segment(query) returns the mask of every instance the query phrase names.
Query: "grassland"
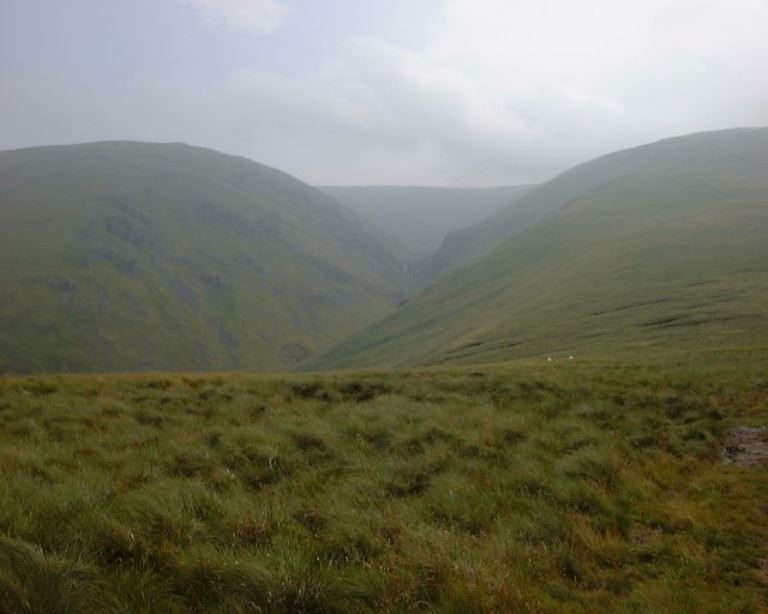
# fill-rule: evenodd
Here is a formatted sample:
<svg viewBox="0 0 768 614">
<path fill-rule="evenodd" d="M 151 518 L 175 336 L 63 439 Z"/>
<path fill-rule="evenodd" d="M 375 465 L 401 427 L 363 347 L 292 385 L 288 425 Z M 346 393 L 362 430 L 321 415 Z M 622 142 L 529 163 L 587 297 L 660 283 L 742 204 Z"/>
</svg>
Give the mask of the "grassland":
<svg viewBox="0 0 768 614">
<path fill-rule="evenodd" d="M 179 144 L 112 142 L 25 149 L 0 154 L 0 373 L 176 370 L 285 370 L 313 352 L 326 349 L 368 323 L 390 312 L 402 295 L 394 278 L 401 266 L 383 245 L 366 233 L 354 214 L 322 193 L 279 171 L 242 158 Z"/>
<path fill-rule="evenodd" d="M 471 266 L 445 276 L 393 313 L 319 357 L 312 367 L 409 366 L 493 362 L 539 355 L 615 355 L 621 362 L 644 353 L 646 357 L 675 348 L 700 349 L 768 344 L 768 129 L 694 135 L 613 154 L 574 169 L 530 192 L 516 206 L 531 200 L 565 205 L 557 213 L 517 234 Z"/>
<path fill-rule="evenodd" d="M 766 353 L 743 351 L 721 356 L 667 358 L 656 364 L 565 361 L 532 361 L 485 367 L 297 376 L 189 375 L 10 377 L 0 380 L 0 601 L 3 612 L 334 612 L 338 611 L 569 612 L 760 612 L 768 604 L 759 566 L 766 555 L 768 491 L 765 472 L 720 461 L 723 443 L 734 426 L 767 427 Z"/>
</svg>

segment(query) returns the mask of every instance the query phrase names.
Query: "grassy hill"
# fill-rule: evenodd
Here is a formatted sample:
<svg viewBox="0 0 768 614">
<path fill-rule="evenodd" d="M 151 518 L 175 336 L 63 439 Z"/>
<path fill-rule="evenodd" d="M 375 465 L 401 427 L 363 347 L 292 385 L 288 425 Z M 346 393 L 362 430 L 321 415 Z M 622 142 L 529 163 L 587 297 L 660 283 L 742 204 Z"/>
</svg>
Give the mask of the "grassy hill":
<svg viewBox="0 0 768 614">
<path fill-rule="evenodd" d="M 548 216 L 562 206 L 558 201 L 541 197 L 541 192 L 532 186 L 520 193 L 518 197 L 487 217 L 475 223 L 448 233 L 437 249 L 421 258 L 410 267 L 407 282 L 411 290 L 423 289 L 441 277 L 453 271 L 467 266 L 489 252 L 500 243 Z"/>
<path fill-rule="evenodd" d="M 638 353 L 718 347 L 768 347 L 768 129 L 742 129 L 700 134 L 671 139 L 603 157 L 579 166 L 534 190 L 517 204 L 535 201 L 557 212 L 513 237 L 468 268 L 450 274 L 390 316 L 342 344 L 314 363 L 315 368 L 499 361 L 522 356 L 609 353 L 621 358 Z"/>
<path fill-rule="evenodd" d="M 318 188 L 346 205 L 362 216 L 372 227 L 389 240 L 404 264 L 410 264 L 438 249 L 446 235 L 458 229 L 473 225 L 514 202 L 529 190 L 531 186 L 514 186 L 491 188 L 457 188 L 370 186 L 327 186 Z"/>
<path fill-rule="evenodd" d="M 389 311 L 401 296 L 394 280 L 401 270 L 389 250 L 366 232 L 356 216 L 324 194 L 281 172 L 244 159 L 186 145 L 109 142 L 0 152 L 0 372 L 126 370 L 283 369 L 341 339 Z"/>
</svg>

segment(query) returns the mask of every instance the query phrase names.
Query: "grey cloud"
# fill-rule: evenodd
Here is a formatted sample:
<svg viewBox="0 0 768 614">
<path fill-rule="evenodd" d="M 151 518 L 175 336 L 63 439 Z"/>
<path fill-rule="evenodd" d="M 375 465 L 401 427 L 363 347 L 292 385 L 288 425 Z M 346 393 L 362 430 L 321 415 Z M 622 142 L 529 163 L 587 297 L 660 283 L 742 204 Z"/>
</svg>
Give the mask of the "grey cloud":
<svg viewBox="0 0 768 614">
<path fill-rule="evenodd" d="M 291 8 L 284 2 L 277 0 L 178 0 L 183 4 L 190 5 L 198 11 L 202 19 L 213 26 L 222 26 L 230 29 L 256 33 L 270 33 L 280 28 L 285 23 L 291 12 Z"/>
<path fill-rule="evenodd" d="M 763 36 L 761 19 L 768 16 L 766 5 L 748 0 L 693 3 L 683 0 L 624 3 L 595 0 L 585 3 L 545 0 L 536 5 L 504 0 L 450 0 L 436 19 L 432 39 L 410 50 L 375 38 L 351 39 L 333 55 L 319 60 L 315 71 L 273 72 L 249 68 L 247 63 L 213 79 L 123 79 L 118 86 L 101 87 L 62 75 L 29 75 L 10 90 L 0 125 L 6 146 L 112 138 L 184 141 L 249 156 L 315 183 L 489 185 L 542 180 L 571 165 L 608 151 L 676 134 L 768 122 L 768 38 Z"/>
</svg>

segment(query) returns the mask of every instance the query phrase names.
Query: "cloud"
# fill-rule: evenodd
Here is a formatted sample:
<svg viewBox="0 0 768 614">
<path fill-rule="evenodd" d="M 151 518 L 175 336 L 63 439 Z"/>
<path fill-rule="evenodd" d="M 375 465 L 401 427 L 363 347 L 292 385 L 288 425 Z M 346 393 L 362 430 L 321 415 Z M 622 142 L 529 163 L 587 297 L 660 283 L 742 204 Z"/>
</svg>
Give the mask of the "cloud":
<svg viewBox="0 0 768 614">
<path fill-rule="evenodd" d="M 432 16 L 428 37 L 407 46 L 373 36 L 350 38 L 303 68 L 254 68 L 238 57 L 230 69 L 203 76 L 121 78 L 119 84 L 81 81 L 60 73 L 29 75 L 6 92 L 0 130 L 5 146 L 118 138 L 188 142 L 246 156 L 285 170 L 311 183 L 488 185 L 545 180 L 568 167 L 603 153 L 678 134 L 739 126 L 768 125 L 768 45 L 763 25 L 768 22 L 768 4 L 763 0 L 586 0 L 576 3 L 569 0 L 446 0 Z M 298 51 L 304 40 L 284 41 Z"/>
<path fill-rule="evenodd" d="M 312 182 L 483 185 L 543 180 L 572 165 L 609 151 L 685 132 L 768 123 L 768 81 L 757 76 L 768 73 L 768 40 L 759 24 L 768 23 L 768 5 L 761 0 L 647 0 L 640 2 L 542 0 L 536 3 L 510 0 L 449 0 L 435 17 L 431 38 L 418 47 L 406 48 L 372 37 L 352 40 L 310 74 L 291 75 L 242 70 L 227 76 L 206 103 L 221 120 L 220 133 L 231 136 L 219 144 L 281 166 Z"/>
<path fill-rule="evenodd" d="M 193 5 L 199 12 L 204 21 L 212 25 L 226 27 L 233 30 L 256 33 L 271 33 L 282 27 L 291 12 L 291 8 L 279 0 L 182 0 L 183 3 Z"/>
</svg>

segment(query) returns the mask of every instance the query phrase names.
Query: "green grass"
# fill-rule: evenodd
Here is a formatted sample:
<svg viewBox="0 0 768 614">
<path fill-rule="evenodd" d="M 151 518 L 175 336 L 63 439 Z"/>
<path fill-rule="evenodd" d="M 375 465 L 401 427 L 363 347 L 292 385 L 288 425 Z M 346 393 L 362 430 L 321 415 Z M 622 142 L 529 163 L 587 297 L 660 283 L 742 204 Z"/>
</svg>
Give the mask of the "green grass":
<svg viewBox="0 0 768 614">
<path fill-rule="evenodd" d="M 394 277 L 401 269 L 389 251 L 365 232 L 356 216 L 320 192 L 283 173 L 248 160 L 185 145 L 118 142 L 36 148 L 0 153 L 0 323 L 0 373 L 228 369 L 285 370 L 310 353 L 326 348 L 389 312 L 401 297 Z"/>
<path fill-rule="evenodd" d="M 766 606 L 766 589 L 758 579 L 759 560 L 765 557 L 767 488 L 765 472 L 720 463 L 721 442 L 733 425 L 766 426 L 766 361 L 742 351 L 719 363 L 691 366 L 667 358 L 663 365 L 616 365 L 606 362 L 521 362 L 504 366 L 299 376 L 191 375 L 13 377 L 0 380 L 0 610 L 13 612 L 480 611 L 581 612 L 758 612 Z"/>
<path fill-rule="evenodd" d="M 723 348 L 768 347 L 768 129 L 693 135 L 615 154 L 576 168 L 531 192 L 520 201 L 562 202 L 566 208 L 514 236 L 472 266 L 446 276 L 392 314 L 334 348 L 311 364 L 313 369 L 450 364 L 473 364 L 544 355 L 612 356 L 621 362 L 674 349 L 697 352 Z"/>
</svg>

